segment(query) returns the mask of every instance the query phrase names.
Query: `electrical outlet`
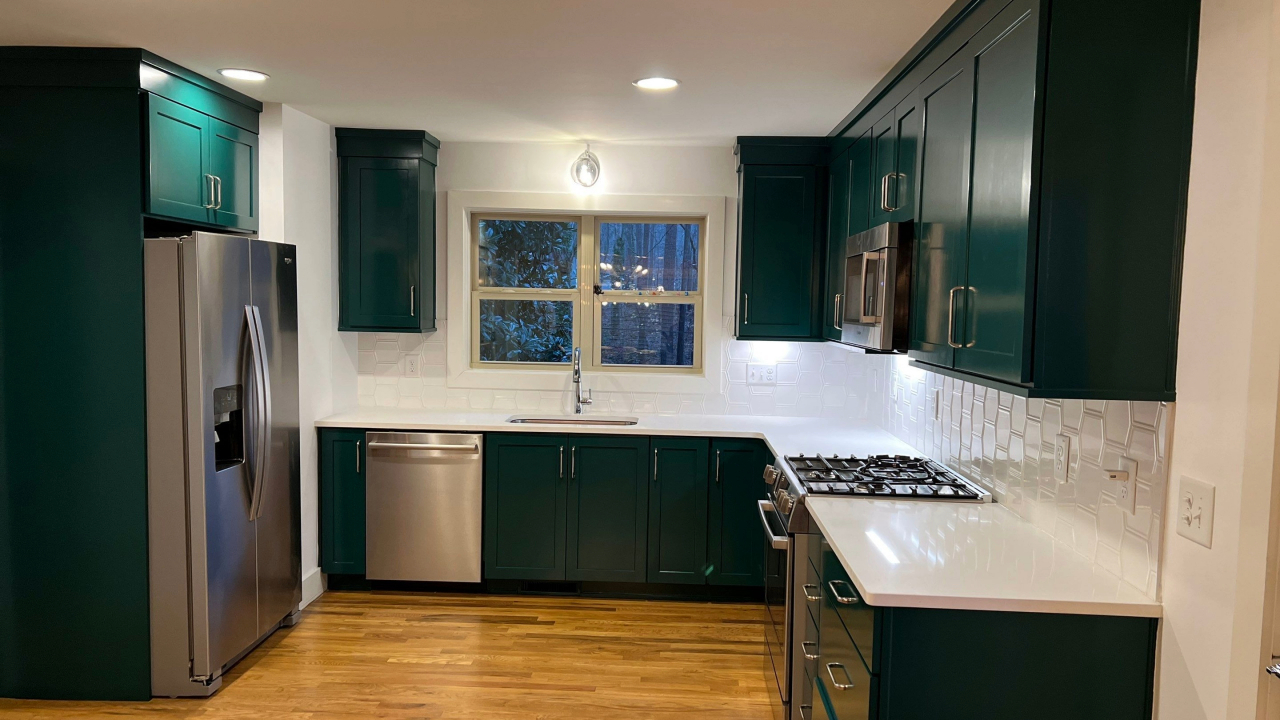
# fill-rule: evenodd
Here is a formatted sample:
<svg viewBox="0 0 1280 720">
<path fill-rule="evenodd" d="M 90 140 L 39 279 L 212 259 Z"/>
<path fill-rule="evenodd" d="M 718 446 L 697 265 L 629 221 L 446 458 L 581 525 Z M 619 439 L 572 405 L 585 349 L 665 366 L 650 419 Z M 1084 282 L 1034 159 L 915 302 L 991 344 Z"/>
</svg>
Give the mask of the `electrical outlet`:
<svg viewBox="0 0 1280 720">
<path fill-rule="evenodd" d="M 1177 512 L 1177 530 L 1178 534 L 1206 547 L 1211 547 L 1214 509 L 1215 487 L 1209 484 L 1184 475 L 1180 481 L 1179 496 Z"/>
<path fill-rule="evenodd" d="M 1136 513 L 1137 475 L 1137 462 L 1128 458 L 1121 457 L 1115 469 L 1119 471 L 1111 488 L 1116 497 L 1116 505 L 1131 515 Z"/>
<path fill-rule="evenodd" d="M 405 356 L 405 376 L 411 378 L 416 378 L 421 376 L 421 356 L 414 354 L 410 354 Z"/>
<path fill-rule="evenodd" d="M 753 363 L 748 365 L 747 382 L 748 385 L 776 385 L 777 381 L 777 368 L 776 364 L 761 364 Z"/>
<path fill-rule="evenodd" d="M 1070 437 L 1064 434 L 1058 434 L 1056 438 L 1053 463 L 1054 477 L 1060 483 L 1066 483 L 1068 480 L 1068 470 L 1070 455 L 1070 446 L 1071 442 Z"/>
</svg>

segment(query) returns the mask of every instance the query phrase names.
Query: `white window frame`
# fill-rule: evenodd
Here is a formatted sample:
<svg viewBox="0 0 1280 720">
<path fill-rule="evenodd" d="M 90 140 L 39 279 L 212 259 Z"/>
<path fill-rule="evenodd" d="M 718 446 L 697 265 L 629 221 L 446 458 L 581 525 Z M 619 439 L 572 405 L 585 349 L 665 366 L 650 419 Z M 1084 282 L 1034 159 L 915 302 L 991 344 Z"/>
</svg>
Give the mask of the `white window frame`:
<svg viewBox="0 0 1280 720">
<path fill-rule="evenodd" d="M 447 301 L 445 305 L 447 350 L 446 363 L 447 384 L 452 387 L 564 391 L 568 386 L 568 364 L 478 362 L 479 298 L 498 294 L 490 291 L 478 291 L 476 222 L 479 216 L 529 217 L 533 219 L 583 218 L 580 231 L 578 302 L 574 311 L 575 337 L 583 349 L 584 370 L 593 374 L 589 386 L 601 391 L 699 393 L 718 392 L 723 362 L 719 350 L 724 338 L 722 314 L 724 247 L 727 199 L 720 196 L 660 196 L 452 191 L 447 193 Z M 596 238 L 598 223 L 613 220 L 680 220 L 701 222 L 699 289 L 695 302 L 695 367 L 601 365 L 596 340 L 599 335 L 599 301 L 615 301 L 591 292 L 599 274 Z M 696 297 L 673 292 L 639 299 L 636 292 L 617 291 L 619 300 L 627 296 L 649 302 L 688 302 Z M 534 296 L 548 291 L 507 291 L 510 298 L 554 299 Z M 575 291 L 551 291 L 560 296 Z"/>
</svg>

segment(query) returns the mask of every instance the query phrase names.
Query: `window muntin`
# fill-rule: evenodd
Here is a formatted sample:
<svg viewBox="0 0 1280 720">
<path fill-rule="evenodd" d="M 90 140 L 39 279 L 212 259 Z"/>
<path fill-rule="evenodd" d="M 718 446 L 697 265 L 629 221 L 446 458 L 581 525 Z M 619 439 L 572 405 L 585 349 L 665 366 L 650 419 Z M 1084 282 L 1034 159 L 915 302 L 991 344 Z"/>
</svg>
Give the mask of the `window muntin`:
<svg viewBox="0 0 1280 720">
<path fill-rule="evenodd" d="M 577 216 L 473 214 L 472 365 L 476 367 L 559 367 L 570 362 L 573 347 L 582 347 L 585 367 L 596 370 L 687 373 L 702 371 L 703 303 L 701 291 L 705 284 L 705 219 L 685 217 Z M 576 256 L 576 267 L 568 258 Z"/>
</svg>

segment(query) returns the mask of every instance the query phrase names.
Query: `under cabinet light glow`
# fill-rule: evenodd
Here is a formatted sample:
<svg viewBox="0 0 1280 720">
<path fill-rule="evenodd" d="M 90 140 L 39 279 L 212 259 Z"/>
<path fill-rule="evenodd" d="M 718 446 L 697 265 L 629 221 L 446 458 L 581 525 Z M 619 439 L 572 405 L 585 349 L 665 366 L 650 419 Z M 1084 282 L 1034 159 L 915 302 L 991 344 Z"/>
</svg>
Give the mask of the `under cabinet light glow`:
<svg viewBox="0 0 1280 720">
<path fill-rule="evenodd" d="M 218 71 L 223 76 L 234 79 L 256 82 L 265 81 L 269 76 L 265 73 L 248 69 L 234 68 L 225 68 Z"/>
<path fill-rule="evenodd" d="M 674 79 L 661 77 L 652 77 L 635 80 L 633 83 L 637 87 L 648 90 L 666 90 L 675 88 L 679 85 L 679 81 Z"/>
</svg>

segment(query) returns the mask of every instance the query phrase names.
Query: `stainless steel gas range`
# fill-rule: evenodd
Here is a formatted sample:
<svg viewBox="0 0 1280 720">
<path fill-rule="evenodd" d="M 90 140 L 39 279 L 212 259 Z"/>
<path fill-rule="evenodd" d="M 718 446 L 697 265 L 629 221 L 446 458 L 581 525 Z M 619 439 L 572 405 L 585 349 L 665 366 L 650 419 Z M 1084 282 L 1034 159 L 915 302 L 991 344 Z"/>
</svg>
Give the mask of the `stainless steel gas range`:
<svg viewBox="0 0 1280 720">
<path fill-rule="evenodd" d="M 849 456 L 795 455 L 780 458 L 764 471 L 764 481 L 770 486 L 769 499 L 759 501 L 759 510 L 766 541 L 765 596 L 770 625 L 766 632 L 768 651 L 786 720 L 808 720 L 812 715 L 812 687 L 804 681 L 803 663 L 806 646 L 816 642 L 813 628 L 801 609 L 808 598 L 804 581 L 812 543 L 820 542 L 816 527 L 812 526 L 805 500 L 814 495 L 845 497 L 851 502 L 880 500 L 977 503 L 993 501 L 989 492 L 930 459 L 895 455 Z"/>
</svg>

